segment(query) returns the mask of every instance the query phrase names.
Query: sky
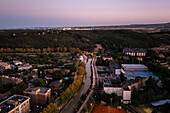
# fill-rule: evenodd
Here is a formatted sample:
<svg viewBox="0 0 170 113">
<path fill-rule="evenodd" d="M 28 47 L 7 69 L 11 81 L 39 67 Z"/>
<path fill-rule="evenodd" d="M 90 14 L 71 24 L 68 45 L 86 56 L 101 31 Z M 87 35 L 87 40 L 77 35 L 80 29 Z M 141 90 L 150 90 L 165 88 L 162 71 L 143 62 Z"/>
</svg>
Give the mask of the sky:
<svg viewBox="0 0 170 113">
<path fill-rule="evenodd" d="M 66 27 L 83 26 L 87 26 L 100 25 L 98 26 L 107 25 L 119 25 L 140 24 L 159 23 L 163 23 L 170 22 L 170 0 L 0 0 L 0 29 L 24 28 L 35 27 Z"/>
</svg>

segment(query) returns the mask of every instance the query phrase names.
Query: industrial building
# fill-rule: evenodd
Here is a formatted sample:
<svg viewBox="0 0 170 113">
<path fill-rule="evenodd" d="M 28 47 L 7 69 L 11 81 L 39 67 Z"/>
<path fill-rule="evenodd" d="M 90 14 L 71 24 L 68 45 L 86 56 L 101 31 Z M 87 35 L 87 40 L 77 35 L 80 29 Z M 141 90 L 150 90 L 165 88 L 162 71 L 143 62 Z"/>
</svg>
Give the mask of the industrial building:
<svg viewBox="0 0 170 113">
<path fill-rule="evenodd" d="M 145 71 L 146 70 L 147 72 L 148 69 L 145 65 L 141 64 L 121 64 L 121 67 L 126 71 L 134 71 L 132 70 L 138 71 L 136 70 L 141 71 Z"/>
</svg>

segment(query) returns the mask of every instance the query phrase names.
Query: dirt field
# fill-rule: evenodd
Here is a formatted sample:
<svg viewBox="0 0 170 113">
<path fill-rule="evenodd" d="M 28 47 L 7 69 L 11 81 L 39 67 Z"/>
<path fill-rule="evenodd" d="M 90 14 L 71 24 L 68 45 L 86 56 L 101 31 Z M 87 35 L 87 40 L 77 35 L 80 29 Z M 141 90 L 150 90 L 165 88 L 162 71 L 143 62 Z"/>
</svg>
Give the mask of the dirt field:
<svg viewBox="0 0 170 113">
<path fill-rule="evenodd" d="M 97 105 L 93 108 L 92 113 L 129 113 L 125 110 L 115 108 L 111 108 L 106 106 L 104 106 Z"/>
</svg>

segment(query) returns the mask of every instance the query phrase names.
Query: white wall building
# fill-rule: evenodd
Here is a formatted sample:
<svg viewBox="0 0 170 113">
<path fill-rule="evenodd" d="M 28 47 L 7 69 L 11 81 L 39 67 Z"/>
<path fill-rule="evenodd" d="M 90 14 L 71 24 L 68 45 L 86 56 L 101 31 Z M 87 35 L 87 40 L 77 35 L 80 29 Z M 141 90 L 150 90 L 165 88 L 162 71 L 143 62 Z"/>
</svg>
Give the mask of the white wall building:
<svg viewBox="0 0 170 113">
<path fill-rule="evenodd" d="M 108 94 L 116 93 L 118 96 L 122 96 L 122 86 L 118 85 L 104 85 L 103 89 L 104 87 L 104 92 Z"/>
<path fill-rule="evenodd" d="M 28 70 L 32 68 L 32 64 L 31 66 L 28 62 L 27 64 L 25 64 L 18 66 L 18 70 L 22 71 L 23 70 Z"/>
<path fill-rule="evenodd" d="M 132 103 L 131 102 L 131 91 L 128 87 L 126 88 L 122 88 L 122 98 L 121 102 L 124 104 Z"/>
<path fill-rule="evenodd" d="M 14 63 L 14 65 L 19 66 L 17 65 L 22 65 L 22 62 L 18 61 L 13 61 Z"/>
<path fill-rule="evenodd" d="M 117 96 L 121 96 L 122 97 L 121 101 L 124 105 L 125 104 L 131 103 L 131 89 L 128 87 L 124 88 L 120 85 L 104 85 L 103 88 L 104 88 L 104 92 L 108 94 L 112 94 L 113 93 L 117 94 Z"/>
</svg>

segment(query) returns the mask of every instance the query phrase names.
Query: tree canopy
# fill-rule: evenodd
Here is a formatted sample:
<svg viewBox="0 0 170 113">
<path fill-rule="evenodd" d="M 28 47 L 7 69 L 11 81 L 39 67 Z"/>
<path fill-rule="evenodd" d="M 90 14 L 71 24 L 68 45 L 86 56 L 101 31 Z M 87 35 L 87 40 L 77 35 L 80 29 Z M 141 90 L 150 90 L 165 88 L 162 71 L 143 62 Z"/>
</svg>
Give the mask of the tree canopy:
<svg viewBox="0 0 170 113">
<path fill-rule="evenodd" d="M 51 103 L 46 107 L 48 108 L 44 108 L 42 112 L 39 113 L 58 113 L 59 111 L 59 109 L 58 109 L 56 104 L 55 103 Z"/>
</svg>

